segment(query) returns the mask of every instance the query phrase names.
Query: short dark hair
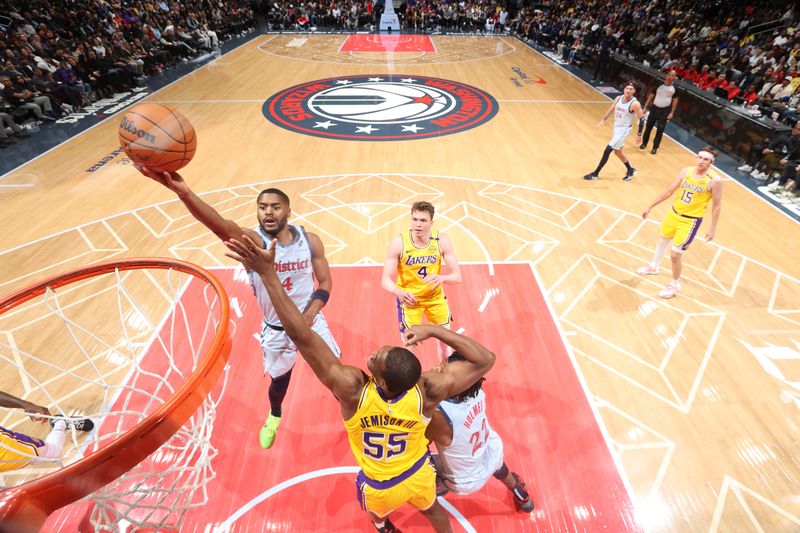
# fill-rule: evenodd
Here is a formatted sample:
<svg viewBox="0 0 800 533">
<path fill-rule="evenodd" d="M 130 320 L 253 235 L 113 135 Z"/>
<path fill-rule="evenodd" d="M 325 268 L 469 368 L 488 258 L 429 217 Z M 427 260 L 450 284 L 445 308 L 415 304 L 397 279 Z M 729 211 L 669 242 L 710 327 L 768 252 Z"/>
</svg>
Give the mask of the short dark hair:
<svg viewBox="0 0 800 533">
<path fill-rule="evenodd" d="M 408 349 L 400 347 L 393 347 L 388 352 L 385 359 L 385 363 L 382 376 L 391 394 L 401 394 L 411 389 L 419 380 L 421 373 L 421 364 L 417 357 Z"/>
<path fill-rule="evenodd" d="M 628 81 L 623 87 L 623 89 L 628 86 L 630 86 L 635 90 L 633 91 L 638 92 L 638 85 L 636 82 L 632 81 Z"/>
<path fill-rule="evenodd" d="M 430 216 L 431 220 L 433 219 L 435 210 L 433 205 L 426 201 L 418 201 L 413 204 L 411 208 L 411 213 L 419 211 L 427 212 Z"/>
<path fill-rule="evenodd" d="M 711 153 L 714 158 L 715 161 L 718 156 L 718 151 L 712 147 L 708 145 L 705 145 L 698 150 L 698 155 L 700 151 L 705 151 Z"/>
<path fill-rule="evenodd" d="M 284 192 L 279 189 L 275 188 L 268 188 L 261 191 L 257 198 L 257 202 L 264 194 L 273 194 L 279 196 L 287 206 L 290 206 L 290 200 L 288 196 Z"/>
<path fill-rule="evenodd" d="M 458 402 L 462 402 L 470 398 L 475 397 L 482 388 L 482 384 L 485 380 L 485 378 L 481 377 L 467 389 L 451 397 L 454 400 Z M 465 359 L 459 352 L 453 352 L 448 358 L 448 363 L 452 363 L 456 361 L 464 361 Z"/>
</svg>

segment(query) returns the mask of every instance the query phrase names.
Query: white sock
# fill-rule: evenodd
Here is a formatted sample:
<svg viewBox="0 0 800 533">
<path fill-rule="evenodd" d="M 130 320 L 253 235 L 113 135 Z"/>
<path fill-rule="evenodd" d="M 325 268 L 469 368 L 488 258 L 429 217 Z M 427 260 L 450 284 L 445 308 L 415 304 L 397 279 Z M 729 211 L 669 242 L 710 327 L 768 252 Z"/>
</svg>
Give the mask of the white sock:
<svg viewBox="0 0 800 533">
<path fill-rule="evenodd" d="M 66 422 L 63 420 L 57 420 L 54 424 L 54 428 L 45 439 L 45 446 L 39 449 L 39 454 L 41 458 L 55 460 L 60 458 L 62 454 L 66 437 Z"/>
<path fill-rule="evenodd" d="M 661 259 L 668 247 L 670 243 L 670 239 L 661 238 L 659 241 L 655 250 L 651 266 L 658 268 L 659 263 Z"/>
</svg>

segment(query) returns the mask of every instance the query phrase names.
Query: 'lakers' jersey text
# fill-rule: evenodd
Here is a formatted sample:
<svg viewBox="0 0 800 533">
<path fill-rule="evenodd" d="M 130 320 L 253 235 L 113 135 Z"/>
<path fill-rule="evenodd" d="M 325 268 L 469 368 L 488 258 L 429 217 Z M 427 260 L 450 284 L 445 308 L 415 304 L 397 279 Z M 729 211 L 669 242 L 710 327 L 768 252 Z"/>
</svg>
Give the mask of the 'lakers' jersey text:
<svg viewBox="0 0 800 533">
<path fill-rule="evenodd" d="M 694 167 L 686 170 L 686 174 L 675 196 L 673 204 L 673 209 L 680 215 L 693 218 L 702 218 L 708 204 L 712 197 L 712 193 L 709 189 L 709 185 L 713 177 L 713 170 L 709 169 L 705 175 L 699 178 L 694 177 Z"/>
<path fill-rule="evenodd" d="M 391 400 L 386 399 L 371 376 L 362 390 L 358 407 L 355 414 L 345 424 L 351 449 L 360 467 L 366 476 L 373 480 L 383 481 L 396 477 L 411 468 L 427 451 L 427 441 L 425 431 L 430 419 L 422 415 L 423 399 L 421 391 L 417 385 L 399 397 Z"/>
<path fill-rule="evenodd" d="M 423 247 L 417 247 L 413 242 L 410 230 L 401 234 L 403 245 L 403 250 L 398 262 L 396 287 L 411 293 L 419 300 L 431 300 L 444 297 L 441 285 L 433 287 L 424 282 L 425 277 L 432 274 L 440 274 L 442 256 L 439 244 L 438 230 L 432 230 L 428 244 Z"/>
</svg>

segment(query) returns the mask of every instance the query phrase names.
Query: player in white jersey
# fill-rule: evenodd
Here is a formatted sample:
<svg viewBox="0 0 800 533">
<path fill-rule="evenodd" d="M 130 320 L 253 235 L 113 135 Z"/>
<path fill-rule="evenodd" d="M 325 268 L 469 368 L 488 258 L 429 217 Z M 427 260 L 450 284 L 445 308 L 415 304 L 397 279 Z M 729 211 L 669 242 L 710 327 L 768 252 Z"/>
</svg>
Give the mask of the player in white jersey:
<svg viewBox="0 0 800 533">
<path fill-rule="evenodd" d="M 429 425 L 426 435 L 435 443 L 439 454 L 433 458 L 437 469 L 437 476 L 446 490 L 439 490 L 440 495 L 447 491 L 465 495 L 481 490 L 491 475 L 502 482 L 512 492 L 516 508 L 530 513 L 534 506 L 525 484 L 516 473 L 509 470 L 503 459 L 503 441 L 490 424 L 486 414 L 486 396 L 482 388 L 482 377 L 468 389 L 441 402 Z M 463 360 L 459 353 L 455 353 L 448 358 L 448 362 Z"/>
<path fill-rule="evenodd" d="M 302 310 L 306 321 L 325 341 L 335 355 L 340 356 L 340 351 L 329 330 L 321 309 L 327 303 L 332 286 L 330 271 L 322 242 L 316 234 L 306 232 L 301 226 L 289 226 L 288 219 L 291 212 L 289 197 L 280 190 L 272 188 L 262 191 L 257 198 L 257 212 L 258 226 L 255 230 L 239 226 L 235 221 L 223 218 L 220 214 L 196 195 L 177 172 L 161 172 L 142 167 L 140 172 L 176 193 L 192 215 L 225 242 L 247 235 L 256 245 L 266 249 L 272 240 L 277 240 L 275 267 L 285 289 L 296 306 Z M 271 378 L 269 389 L 270 412 L 259 434 L 261 447 L 268 449 L 273 445 L 282 416 L 282 403 L 286 395 L 298 350 L 285 333 L 259 277 L 249 273 L 252 286 L 264 316 L 260 336 L 265 371 Z M 315 290 L 314 277 L 318 283 Z"/>
<path fill-rule="evenodd" d="M 600 172 L 608 160 L 612 151 L 622 162 L 626 168 L 626 173 L 622 180 L 630 181 L 637 172 L 623 152 L 624 144 L 632 129 L 635 118 L 638 123 L 637 144 L 642 141 L 643 113 L 641 105 L 635 97 L 636 87 L 633 82 L 629 82 L 623 89 L 623 94 L 615 99 L 598 124 L 598 128 L 602 126 L 609 115 L 614 112 L 614 132 L 611 140 L 606 147 L 599 163 L 595 170 L 584 176 L 585 180 L 597 180 Z"/>
</svg>

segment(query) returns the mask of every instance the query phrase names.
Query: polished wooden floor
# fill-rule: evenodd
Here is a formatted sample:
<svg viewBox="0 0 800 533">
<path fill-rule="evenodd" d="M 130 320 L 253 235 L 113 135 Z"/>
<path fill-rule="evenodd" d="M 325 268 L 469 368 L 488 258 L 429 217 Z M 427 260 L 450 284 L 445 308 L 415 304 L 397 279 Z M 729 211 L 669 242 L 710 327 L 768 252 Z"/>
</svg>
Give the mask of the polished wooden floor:
<svg viewBox="0 0 800 533">
<path fill-rule="evenodd" d="M 714 242 L 695 241 L 685 258 L 683 290 L 669 302 L 655 296 L 670 277 L 666 259 L 659 276 L 642 278 L 633 271 L 649 260 L 666 203 L 656 208 L 648 222 L 638 215 L 695 158 L 689 150 L 666 137 L 657 156 L 636 149 L 631 138 L 624 149 L 639 172 L 632 182 L 623 182 L 624 167 L 613 157 L 595 183 L 580 179 L 596 165 L 612 127 L 594 128 L 610 100 L 544 57 L 509 37 L 433 37 L 436 53 L 340 53 L 344 36 L 261 36 L 146 99 L 175 107 L 193 122 L 199 138 L 197 155 L 182 174 L 209 203 L 244 225 L 254 224 L 254 193 L 267 186 L 281 187 L 292 199 L 293 218 L 321 236 L 332 264 L 380 264 L 390 237 L 408 226 L 408 207 L 414 200 L 427 199 L 437 206 L 437 226 L 452 237 L 460 260 L 488 264 L 511 261 L 531 262 L 633 500 L 639 525 L 647 531 L 795 531 L 800 529 L 800 286 L 800 235 L 797 224 L 734 181 L 726 183 L 721 219 Z M 178 257 L 204 266 L 231 265 L 217 240 L 192 221 L 170 193 L 142 177 L 119 155 L 95 173 L 85 170 L 117 148 L 117 121 L 111 118 L 6 176 L 0 189 L 0 292 L 5 294 L 43 276 L 107 258 L 131 256 Z M 423 140 L 372 143 L 330 140 L 295 133 L 273 126 L 262 114 L 263 101 L 282 89 L 315 79 L 383 73 L 447 78 L 483 89 L 499 101 L 500 111 L 489 123 L 457 134 Z M 2 379 L 5 390 L 25 395 L 25 383 Z M 539 83 L 520 83 L 520 71 Z"/>
</svg>

